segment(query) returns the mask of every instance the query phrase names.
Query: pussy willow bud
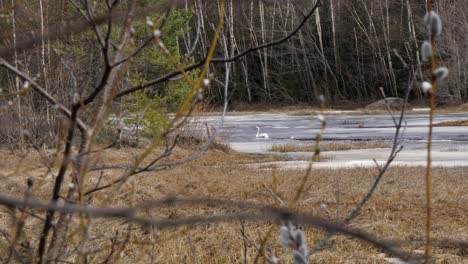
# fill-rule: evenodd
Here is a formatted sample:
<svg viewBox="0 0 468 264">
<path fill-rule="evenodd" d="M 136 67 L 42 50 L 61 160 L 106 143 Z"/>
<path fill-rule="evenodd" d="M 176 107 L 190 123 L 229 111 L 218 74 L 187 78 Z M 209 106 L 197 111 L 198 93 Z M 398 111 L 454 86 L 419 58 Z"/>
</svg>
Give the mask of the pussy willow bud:
<svg viewBox="0 0 468 264">
<path fill-rule="evenodd" d="M 208 87 L 210 84 L 210 80 L 206 78 L 203 80 L 203 86 Z"/>
<path fill-rule="evenodd" d="M 279 241 L 281 245 L 285 248 L 291 248 L 292 245 L 290 235 L 289 230 L 286 226 L 282 225 L 280 228 L 280 232 Z"/>
<path fill-rule="evenodd" d="M 148 17 L 147 16 L 146 24 L 151 27 L 155 26 L 154 25 L 153 21 Z"/>
<path fill-rule="evenodd" d="M 298 251 L 294 251 L 293 254 L 293 264 L 307 264 L 306 260 L 304 258 Z"/>
<path fill-rule="evenodd" d="M 30 85 L 29 81 L 25 81 L 23 84 L 23 89 L 27 89 Z"/>
<path fill-rule="evenodd" d="M 448 72 L 449 72 L 447 68 L 445 67 L 441 67 L 437 69 L 434 72 L 434 76 L 437 81 L 439 81 L 443 80 L 448 76 Z"/>
<path fill-rule="evenodd" d="M 157 29 L 153 31 L 153 36 L 157 38 L 160 38 L 162 34 L 160 30 L 158 29 Z"/>
<path fill-rule="evenodd" d="M 441 34 L 442 30 L 442 22 L 440 17 L 436 12 L 432 11 L 428 13 L 427 13 L 424 18 L 424 21 L 431 35 L 439 36 Z"/>
<path fill-rule="evenodd" d="M 421 47 L 421 55 L 423 62 L 429 62 L 432 56 L 432 46 L 430 42 L 426 41 L 425 40 Z"/>
<path fill-rule="evenodd" d="M 432 90 L 432 86 L 431 83 L 425 81 L 425 82 L 422 83 L 421 87 L 424 93 L 427 93 L 431 88 Z"/>
<path fill-rule="evenodd" d="M 301 245 L 304 244 L 305 239 L 304 236 L 303 232 L 301 230 L 297 230 L 294 236 L 295 241 L 297 245 Z"/>
</svg>

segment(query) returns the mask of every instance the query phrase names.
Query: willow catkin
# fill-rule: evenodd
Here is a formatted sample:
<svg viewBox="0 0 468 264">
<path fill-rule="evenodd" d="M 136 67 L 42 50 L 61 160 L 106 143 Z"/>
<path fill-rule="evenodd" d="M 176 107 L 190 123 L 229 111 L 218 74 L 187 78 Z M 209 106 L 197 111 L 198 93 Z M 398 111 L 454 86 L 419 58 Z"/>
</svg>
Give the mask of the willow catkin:
<svg viewBox="0 0 468 264">
<path fill-rule="evenodd" d="M 445 67 L 439 67 L 441 68 L 437 68 L 434 72 L 434 76 L 437 81 L 439 81 L 443 80 L 448 76 L 448 72 L 449 72 L 447 68 Z"/>
<path fill-rule="evenodd" d="M 421 55 L 423 62 L 429 62 L 432 56 L 432 46 L 430 42 L 428 41 L 424 41 L 421 47 Z"/>
<path fill-rule="evenodd" d="M 426 14 L 424 18 L 424 21 L 431 35 L 439 36 L 442 32 L 442 22 L 440 17 L 436 12 L 432 11 Z"/>
</svg>

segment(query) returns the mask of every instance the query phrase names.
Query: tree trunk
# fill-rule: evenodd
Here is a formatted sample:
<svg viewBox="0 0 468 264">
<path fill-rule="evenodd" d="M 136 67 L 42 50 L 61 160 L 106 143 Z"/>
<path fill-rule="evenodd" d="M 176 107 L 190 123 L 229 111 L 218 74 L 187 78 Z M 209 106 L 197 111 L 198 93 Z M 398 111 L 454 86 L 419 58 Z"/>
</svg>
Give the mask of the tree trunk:
<svg viewBox="0 0 468 264">
<path fill-rule="evenodd" d="M 18 70 L 19 64 L 18 54 L 16 48 L 17 43 L 16 28 L 16 7 L 15 0 L 11 0 L 11 5 L 12 9 L 11 14 L 12 34 L 14 51 L 13 52 L 14 61 L 14 65 Z M 21 96 L 19 93 L 16 97 L 17 115 L 18 115 L 19 127 L 21 130 L 23 127 L 23 113 L 22 107 Z M 15 92 L 19 92 L 20 90 L 20 80 L 18 76 L 15 76 Z M 24 142 L 24 138 L 23 133 L 19 132 L 18 130 L 20 137 L 20 144 L 22 145 Z"/>
</svg>

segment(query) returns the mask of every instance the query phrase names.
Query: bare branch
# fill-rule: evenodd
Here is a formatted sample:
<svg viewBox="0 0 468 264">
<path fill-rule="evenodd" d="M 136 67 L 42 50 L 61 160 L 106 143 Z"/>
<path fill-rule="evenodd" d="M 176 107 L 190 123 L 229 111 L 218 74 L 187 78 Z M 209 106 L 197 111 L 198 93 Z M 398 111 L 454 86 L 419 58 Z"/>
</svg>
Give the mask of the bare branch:
<svg viewBox="0 0 468 264">
<path fill-rule="evenodd" d="M 198 151 L 194 155 L 175 161 L 156 164 L 157 162 L 171 154 L 173 149 L 176 145 L 176 142 L 168 148 L 159 156 L 144 167 L 137 168 L 131 175 L 123 176 L 109 184 L 103 185 L 90 190 L 85 192 L 85 195 L 89 195 L 95 192 L 103 190 L 109 188 L 117 183 L 121 183 L 129 178 L 141 173 L 151 171 L 159 171 L 171 168 L 175 166 L 184 164 L 193 161 L 197 159 L 206 152 L 211 144 L 215 140 L 216 133 L 213 133 Z M 113 169 L 129 169 L 133 166 L 129 165 L 102 165 L 89 169 L 92 171 L 104 170 Z"/>
<path fill-rule="evenodd" d="M 72 116 L 72 111 L 67 108 L 62 104 L 43 88 L 31 78 L 11 65 L 6 61 L 2 58 L 0 58 L 0 65 L 6 68 L 24 80 L 29 82 L 32 88 L 37 92 L 56 108 L 60 112 L 66 116 L 66 117 L 71 118 Z M 83 132 L 87 130 L 87 127 L 84 122 L 77 118 L 77 124 L 81 131 Z"/>
<path fill-rule="evenodd" d="M 395 133 L 394 135 L 392 149 L 387 160 L 387 161 L 383 167 L 381 167 L 377 164 L 378 169 L 379 171 L 371 188 L 362 199 L 359 204 L 355 206 L 355 207 L 344 220 L 344 224 L 347 224 L 355 218 L 360 212 L 364 206 L 369 200 L 373 195 L 380 183 L 383 177 L 390 166 L 398 154 L 403 148 L 403 146 L 399 146 L 399 142 L 400 134 L 403 124 L 405 113 L 406 108 L 409 96 L 414 80 L 414 78 L 410 78 L 403 106 L 397 123 L 395 119 Z M 314 254 L 322 248 L 333 235 L 330 231 L 323 239 L 316 243 L 313 249 L 309 252 L 309 256 Z"/>
</svg>

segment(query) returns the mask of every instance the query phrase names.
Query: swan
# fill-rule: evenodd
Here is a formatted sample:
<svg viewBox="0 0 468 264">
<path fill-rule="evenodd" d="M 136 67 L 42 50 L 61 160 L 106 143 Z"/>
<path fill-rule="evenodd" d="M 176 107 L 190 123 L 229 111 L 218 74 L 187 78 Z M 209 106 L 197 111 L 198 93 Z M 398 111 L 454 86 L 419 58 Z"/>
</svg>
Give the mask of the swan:
<svg viewBox="0 0 468 264">
<path fill-rule="evenodd" d="M 260 133 L 260 128 L 257 126 L 256 125 L 257 131 L 256 138 L 258 138 L 269 139 L 269 135 L 266 133 Z"/>
</svg>

